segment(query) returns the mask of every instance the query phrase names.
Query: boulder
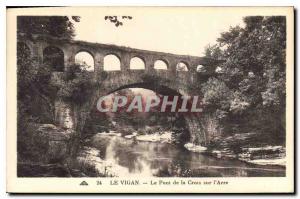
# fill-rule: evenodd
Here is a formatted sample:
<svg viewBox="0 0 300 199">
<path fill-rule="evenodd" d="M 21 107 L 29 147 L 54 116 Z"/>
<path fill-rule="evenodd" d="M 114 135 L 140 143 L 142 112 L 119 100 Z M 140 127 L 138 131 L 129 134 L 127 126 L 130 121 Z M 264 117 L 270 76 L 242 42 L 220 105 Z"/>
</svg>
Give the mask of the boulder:
<svg viewBox="0 0 300 199">
<path fill-rule="evenodd" d="M 187 143 L 183 146 L 190 151 L 195 152 L 196 152 L 200 153 L 205 152 L 207 151 L 207 147 L 202 146 L 200 145 L 196 145 L 192 143 Z"/>
<path fill-rule="evenodd" d="M 55 163 L 62 162 L 68 157 L 68 153 L 71 136 L 74 132 L 73 130 L 69 129 L 63 129 L 52 124 L 39 124 L 36 131 L 34 132 L 33 133 L 33 145 L 38 146 L 36 150 L 38 150 L 38 151 L 43 158 L 42 157 L 42 162 L 46 164 L 51 163 Z"/>
<path fill-rule="evenodd" d="M 242 151 L 239 155 L 239 159 L 248 161 L 253 160 L 275 159 L 280 159 L 285 157 L 285 148 L 282 146 L 264 146 L 262 147 L 244 147 L 243 146 Z"/>
</svg>

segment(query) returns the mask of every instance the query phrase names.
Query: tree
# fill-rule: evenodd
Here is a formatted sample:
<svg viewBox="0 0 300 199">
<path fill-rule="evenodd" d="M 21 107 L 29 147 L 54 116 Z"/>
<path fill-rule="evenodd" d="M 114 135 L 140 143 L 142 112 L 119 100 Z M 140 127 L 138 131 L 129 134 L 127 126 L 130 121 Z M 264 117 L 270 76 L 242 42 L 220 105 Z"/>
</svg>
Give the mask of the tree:
<svg viewBox="0 0 300 199">
<path fill-rule="evenodd" d="M 47 64 L 57 65 L 61 65 L 54 59 L 58 57 L 54 52 L 52 57 L 44 57 L 46 60 L 43 65 L 39 65 L 38 61 L 30 56 L 30 51 L 28 47 L 25 43 L 17 42 L 17 106 L 18 112 L 17 117 L 18 150 L 18 159 L 26 161 L 30 160 L 36 162 L 40 157 L 40 152 L 37 151 L 41 149 L 33 141 L 33 132 L 36 132 L 36 123 L 54 123 L 54 97 L 56 96 L 58 89 L 50 84 L 51 69 Z M 46 37 L 50 36 L 68 39 L 73 39 L 74 33 L 73 22 L 79 21 L 79 17 L 74 17 L 70 18 L 63 16 L 18 16 L 17 21 L 17 33 L 30 39 L 33 35 L 38 34 L 42 37 Z M 80 89 L 85 89 L 81 87 Z"/>
<path fill-rule="evenodd" d="M 74 22 L 79 22 L 81 17 L 77 16 L 68 17 L 66 16 L 18 16 L 17 21 L 17 29 L 18 33 L 22 33 L 29 37 L 30 37 L 34 34 L 37 34 L 45 36 L 50 36 L 62 38 L 71 39 L 75 36 L 74 26 Z"/>
<path fill-rule="evenodd" d="M 43 66 L 39 66 L 37 60 L 31 58 L 29 49 L 25 43 L 17 43 L 17 68 L 18 84 L 17 82 L 19 116 L 23 118 L 35 118 L 41 122 L 51 122 L 51 109 L 52 99 L 55 94 L 55 89 L 49 84 L 51 71 L 49 66 L 55 59 L 55 53 L 50 54 L 54 56 L 50 57 L 44 57 L 45 60 L 51 60 L 45 62 Z M 73 17 L 70 19 L 65 16 L 18 16 L 17 25 L 17 29 L 18 33 L 21 33 L 30 38 L 35 34 L 42 34 L 42 36 L 47 36 L 62 37 L 70 39 L 74 36 L 73 20 L 79 22 L 79 17 Z M 46 113 L 38 114 L 41 107 L 42 106 L 48 107 Z M 40 103 L 31 104 L 36 101 Z M 58 65 L 62 63 L 54 63 Z"/>
<path fill-rule="evenodd" d="M 260 16 L 244 17 L 245 27 L 230 27 L 229 31 L 222 33 L 216 45 L 206 47 L 205 53 L 206 57 L 225 60 L 219 67 L 224 71 L 215 79 L 210 79 L 204 86 L 202 90 L 204 93 L 204 99 L 211 101 L 216 104 L 223 104 L 228 99 L 230 103 L 228 110 L 228 106 L 218 106 L 217 108 L 228 112 L 228 120 L 234 125 L 239 125 L 238 131 L 245 132 L 252 129 L 264 133 L 269 133 L 275 135 L 284 134 L 285 124 L 285 71 L 286 65 L 285 61 L 286 53 L 286 21 L 285 17 L 279 16 L 266 17 Z M 263 121 L 258 118 L 266 118 Z"/>
<path fill-rule="evenodd" d="M 204 94 L 203 99 L 204 104 L 207 106 L 214 106 L 228 111 L 230 104 L 229 100 L 231 96 L 230 90 L 223 81 L 216 78 L 211 78 L 205 83 L 204 83 L 201 90 Z"/>
<path fill-rule="evenodd" d="M 265 105 L 285 104 L 285 70 L 286 26 L 285 17 L 279 17 L 245 17 L 244 21 L 246 25 L 245 28 L 235 27 L 236 28 L 231 28 L 229 32 L 222 33 L 218 41 L 220 45 L 226 47 L 223 54 L 226 61 L 221 67 L 227 72 L 224 78 L 231 88 L 238 89 L 246 96 L 252 98 L 252 102 L 256 105 L 262 103 Z M 263 95 L 260 93 L 266 93 Z M 254 96 L 260 96 L 258 98 Z"/>
<path fill-rule="evenodd" d="M 219 45 L 217 44 L 213 45 L 208 45 L 205 47 L 205 51 L 204 53 L 205 57 L 218 60 L 218 59 L 222 59 L 224 57 L 222 53 L 224 52 L 221 50 Z"/>
</svg>

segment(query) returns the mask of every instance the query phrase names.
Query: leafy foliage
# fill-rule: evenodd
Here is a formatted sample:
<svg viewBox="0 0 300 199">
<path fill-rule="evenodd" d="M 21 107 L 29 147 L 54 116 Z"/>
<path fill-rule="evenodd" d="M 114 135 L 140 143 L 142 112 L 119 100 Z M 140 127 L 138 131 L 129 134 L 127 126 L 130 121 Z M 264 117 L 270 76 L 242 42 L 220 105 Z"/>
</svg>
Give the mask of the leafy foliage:
<svg viewBox="0 0 300 199">
<path fill-rule="evenodd" d="M 122 16 L 120 20 L 120 18 L 117 17 L 119 16 L 106 16 L 105 15 L 104 20 L 108 20 L 112 23 L 114 23 L 116 27 L 123 26 L 123 23 L 125 22 L 123 22 L 125 19 L 130 20 L 134 17 L 130 16 Z"/>
<path fill-rule="evenodd" d="M 57 37 L 69 39 L 73 38 L 75 36 L 74 29 L 74 22 L 79 22 L 81 18 L 77 16 L 73 16 L 70 18 L 66 16 L 18 16 L 17 21 L 17 29 L 19 33 L 23 33 L 30 37 L 34 34 L 38 34 L 40 35 Z"/>
<path fill-rule="evenodd" d="M 64 54 L 62 50 L 56 47 L 50 46 L 49 46 L 45 48 L 43 53 L 44 53 L 43 63 L 51 68 L 52 71 L 64 72 Z"/>
<path fill-rule="evenodd" d="M 18 152 L 18 158 L 22 161 L 38 160 L 36 150 L 41 149 L 40 147 L 31 145 L 32 141 L 32 137 L 30 135 L 36 130 L 35 125 L 37 123 L 54 123 L 54 100 L 58 89 L 50 84 L 51 74 L 53 70 L 52 65 L 56 65 L 58 68 L 62 68 L 61 63 L 55 61 L 58 56 L 56 53 L 52 53 L 52 57 L 44 57 L 44 63 L 40 64 L 32 55 L 28 46 L 24 43 L 17 43 L 17 108 L 18 112 L 17 116 Z M 60 16 L 18 16 L 17 25 L 17 29 L 18 33 L 25 34 L 25 36 L 30 38 L 35 34 L 43 34 L 43 36 L 48 36 L 61 37 L 71 39 L 74 35 L 72 20 L 78 22 L 79 17 L 73 17 L 71 21 L 68 17 Z"/>
<path fill-rule="evenodd" d="M 205 102 L 215 106 L 215 110 L 223 111 L 227 115 L 225 118 L 231 127 L 226 130 L 239 133 L 251 131 L 251 127 L 257 131 L 266 134 L 280 135 L 284 135 L 285 131 L 285 71 L 286 65 L 285 61 L 286 53 L 286 22 L 285 17 L 277 16 L 268 17 L 256 16 L 244 18 L 245 27 L 231 27 L 228 31 L 221 34 L 220 38 L 217 39 L 217 44 L 212 46 L 208 46 L 204 54 L 210 58 L 226 60 L 219 66 L 223 72 L 216 78 L 212 78 L 203 84 L 202 94 L 203 92 Z M 269 120 L 261 120 L 262 117 Z"/>
<path fill-rule="evenodd" d="M 202 93 L 204 93 L 203 100 L 204 104 L 207 105 L 212 105 L 221 108 L 225 110 L 229 108 L 230 89 L 228 88 L 224 82 L 216 78 L 211 78 L 203 85 L 202 89 Z"/>
<path fill-rule="evenodd" d="M 91 73 L 86 70 L 80 65 L 75 64 L 75 65 L 70 66 L 70 68 L 63 74 L 62 81 L 56 81 L 56 78 L 55 80 L 51 82 L 51 85 L 57 88 L 58 92 L 57 91 L 57 96 L 63 99 L 71 101 L 76 104 L 83 104 L 88 98 L 91 95 L 95 85 L 96 85 L 91 79 Z"/>
</svg>

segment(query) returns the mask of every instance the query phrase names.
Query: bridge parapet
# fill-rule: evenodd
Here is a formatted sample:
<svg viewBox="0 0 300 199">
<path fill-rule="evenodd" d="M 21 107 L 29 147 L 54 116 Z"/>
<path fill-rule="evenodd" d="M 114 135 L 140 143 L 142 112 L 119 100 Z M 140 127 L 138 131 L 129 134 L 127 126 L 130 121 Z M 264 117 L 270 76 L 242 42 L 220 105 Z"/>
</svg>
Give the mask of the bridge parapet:
<svg viewBox="0 0 300 199">
<path fill-rule="evenodd" d="M 208 58 L 185 55 L 177 55 L 169 53 L 160 52 L 144 50 L 120 46 L 105 44 L 93 43 L 82 41 L 69 40 L 62 38 L 47 37 L 39 35 L 35 35 L 29 39 L 20 33 L 18 36 L 18 42 L 22 42 L 26 44 L 30 50 L 33 57 L 38 58 L 39 62 L 43 64 L 44 56 L 44 52 L 47 47 L 52 46 L 61 50 L 63 54 L 64 70 L 68 70 L 68 68 L 75 64 L 75 57 L 78 52 L 87 52 L 93 57 L 94 63 L 94 72 L 99 73 L 104 71 L 104 60 L 107 55 L 114 55 L 120 60 L 120 70 L 123 72 L 131 70 L 130 65 L 130 60 L 136 57 L 141 59 L 144 63 L 145 67 L 145 71 L 150 72 L 156 69 L 154 67 L 156 61 L 160 60 L 166 63 L 167 67 L 166 71 L 172 71 L 174 76 L 176 73 L 176 68 L 178 63 L 184 63 L 188 69 L 187 73 L 196 71 L 198 66 L 200 65 L 204 66 L 207 72 L 214 73 L 216 66 L 220 61 L 213 60 Z"/>
</svg>

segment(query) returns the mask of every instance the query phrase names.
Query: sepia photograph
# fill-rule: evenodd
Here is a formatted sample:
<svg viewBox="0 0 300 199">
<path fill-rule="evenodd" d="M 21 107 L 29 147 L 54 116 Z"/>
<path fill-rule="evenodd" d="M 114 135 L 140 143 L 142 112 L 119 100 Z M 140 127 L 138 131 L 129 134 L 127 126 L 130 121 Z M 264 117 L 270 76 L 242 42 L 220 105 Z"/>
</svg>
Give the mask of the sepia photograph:
<svg viewBox="0 0 300 199">
<path fill-rule="evenodd" d="M 15 143 L 9 153 L 8 181 L 11 190 L 19 190 L 13 186 L 16 181 L 62 179 L 77 180 L 73 189 L 92 186 L 119 186 L 118 190 L 128 192 L 131 185 L 147 192 L 170 192 L 159 186 L 170 186 L 178 183 L 180 188 L 173 187 L 171 192 L 189 192 L 188 185 L 192 185 L 191 192 L 202 192 L 195 187 L 211 186 L 208 192 L 221 186 L 218 192 L 232 184 L 228 179 L 241 180 L 241 185 L 247 186 L 244 180 L 253 179 L 252 183 L 263 184 L 265 178 L 273 182 L 282 181 L 282 188 L 273 191 L 289 192 L 293 190 L 293 148 L 294 144 L 293 115 L 294 76 L 293 53 L 293 7 L 225 8 L 216 7 L 130 7 L 76 7 L 52 8 L 7 8 L 8 32 L 8 54 L 7 77 L 10 88 L 7 106 L 12 108 L 8 115 L 8 133 L 8 143 Z M 240 189 L 236 186 L 231 192 L 255 192 L 256 188 Z"/>
</svg>

